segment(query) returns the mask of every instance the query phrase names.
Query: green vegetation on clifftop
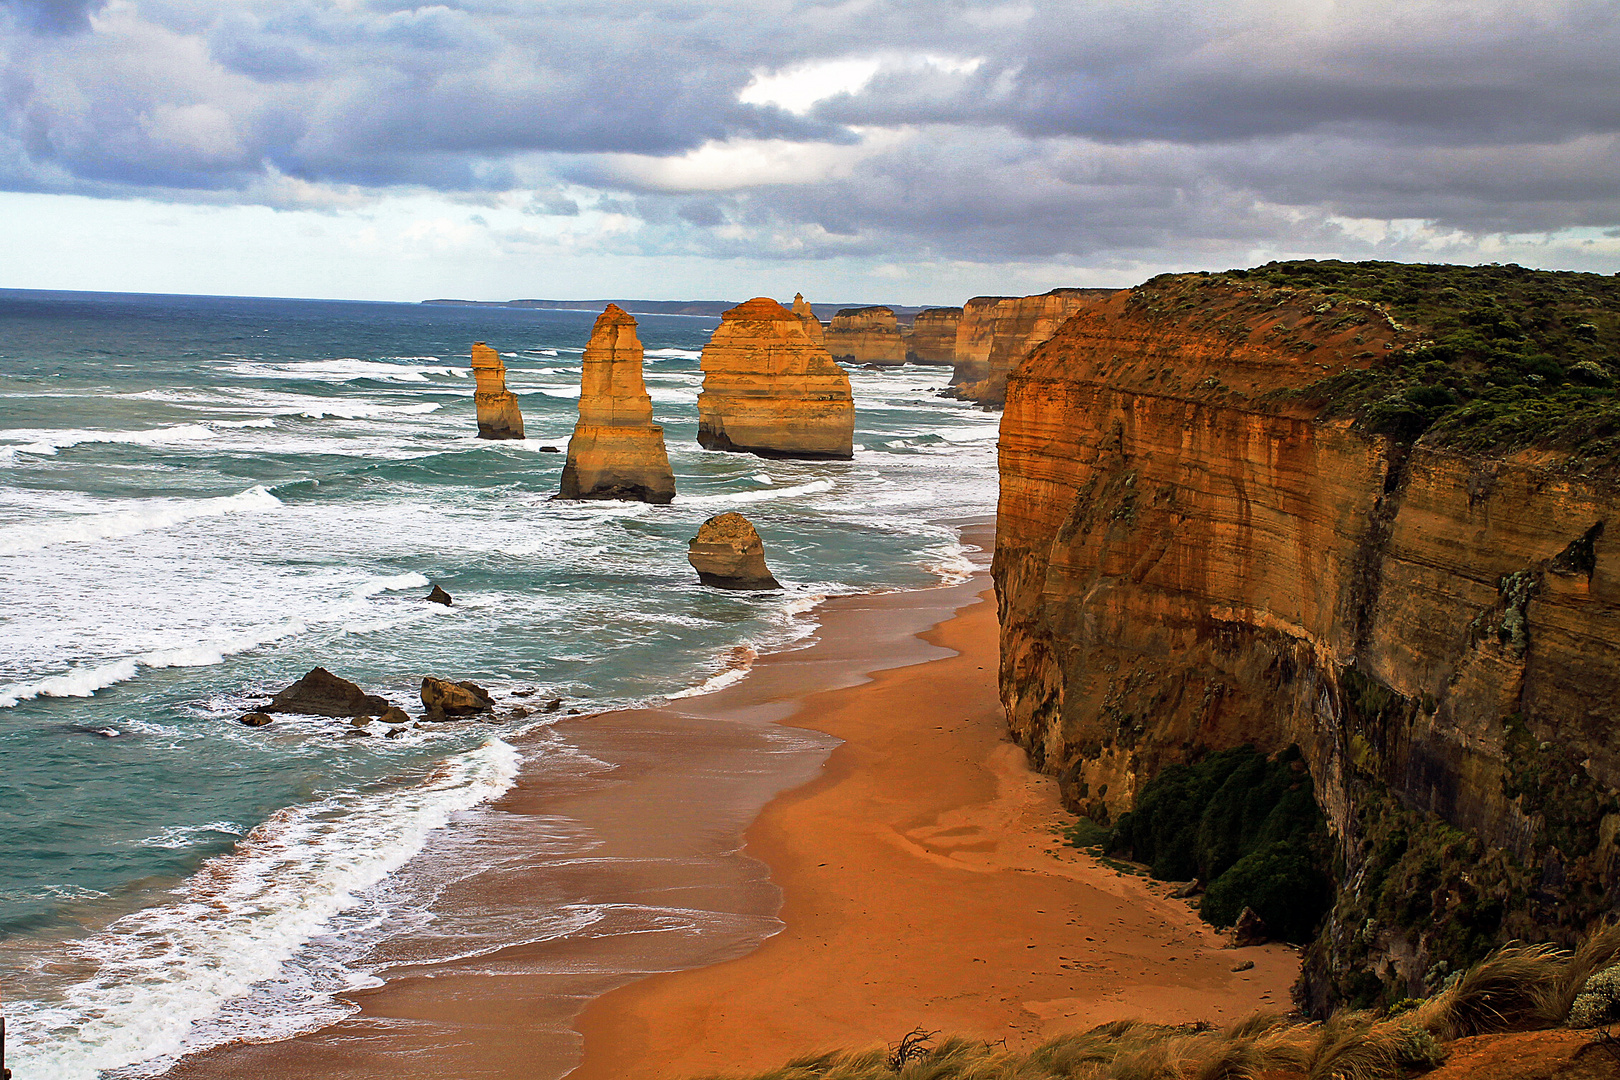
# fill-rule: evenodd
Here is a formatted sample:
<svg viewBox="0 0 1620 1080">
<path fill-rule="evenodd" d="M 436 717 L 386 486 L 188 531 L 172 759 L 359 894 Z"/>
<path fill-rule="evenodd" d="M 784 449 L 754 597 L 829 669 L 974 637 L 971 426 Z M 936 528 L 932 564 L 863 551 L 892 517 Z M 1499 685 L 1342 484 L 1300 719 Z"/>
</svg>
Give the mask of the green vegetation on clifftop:
<svg viewBox="0 0 1620 1080">
<path fill-rule="evenodd" d="M 1334 374 L 1290 396 L 1323 403 L 1327 414 L 1350 416 L 1367 432 L 1476 452 L 1508 452 L 1536 446 L 1570 451 L 1589 458 L 1620 459 L 1620 275 L 1531 270 L 1515 265 L 1466 266 L 1309 260 L 1274 263 L 1216 274 L 1163 275 L 1134 290 L 1133 302 L 1192 311 L 1200 290 L 1237 286 L 1254 291 L 1248 307 L 1258 314 L 1286 304 L 1307 309 L 1316 326 L 1329 333 L 1384 319 L 1406 338 L 1397 348 L 1356 354 L 1368 367 Z M 1299 329 L 1290 341 L 1304 354 L 1315 348 L 1310 334 Z"/>
</svg>

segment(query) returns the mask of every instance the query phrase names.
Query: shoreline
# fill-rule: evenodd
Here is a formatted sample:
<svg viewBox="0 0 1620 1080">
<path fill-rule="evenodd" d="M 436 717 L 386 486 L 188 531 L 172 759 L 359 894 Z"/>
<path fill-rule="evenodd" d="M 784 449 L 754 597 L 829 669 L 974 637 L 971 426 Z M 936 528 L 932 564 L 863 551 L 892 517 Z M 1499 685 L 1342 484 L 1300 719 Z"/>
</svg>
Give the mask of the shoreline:
<svg viewBox="0 0 1620 1080">
<path fill-rule="evenodd" d="M 1055 784 L 1028 771 L 1021 751 L 1007 740 L 995 693 L 995 606 L 982 568 L 963 584 L 828 599 L 813 644 L 760 657 L 746 678 L 712 693 L 648 708 L 567 719 L 524 742 L 524 775 L 459 842 L 484 845 L 486 866 L 444 889 L 442 911 L 505 924 L 507 941 L 458 959 L 409 963 L 409 937 L 394 945 L 379 986 L 340 995 L 358 1011 L 332 1026 L 278 1042 L 230 1044 L 181 1059 L 165 1076 L 189 1079 L 250 1075 L 346 1077 L 675 1077 L 773 1066 L 805 1051 L 891 1042 L 915 1025 L 1019 1042 L 1141 1009 L 1161 1020 L 1232 1018 L 1231 1008 L 1285 1007 L 1298 958 L 1282 946 L 1243 951 L 1258 966 L 1238 977 L 1228 971 L 1234 957 L 1188 908 L 1067 848 L 1054 853 L 1053 824 L 1073 820 L 1056 805 Z M 892 735 L 914 743 L 910 783 L 898 794 L 872 718 L 907 720 Z M 587 857 L 535 855 L 547 823 L 583 822 L 594 840 Z M 536 775 L 556 737 L 604 768 L 575 782 Z M 596 923 L 523 942 L 513 930 L 582 907 L 597 913 Z M 1111 959 L 1087 958 L 1080 928 L 1108 909 Z M 949 922 L 958 948 L 928 939 L 927 971 L 906 963 L 908 950 Z M 1086 991 L 1056 986 L 1051 971 L 1013 987 L 1032 957 Z M 989 526 L 967 527 L 961 540 L 990 551 Z M 1163 967 L 1160 950 L 1173 940 L 1189 971 Z M 1149 975 L 1196 976 L 1187 988 L 1165 991 Z M 849 893 L 832 876 L 847 871 L 877 886 Z M 1009 914 L 986 900 L 1016 898 L 1031 911 Z M 831 845 L 844 857 L 834 871 L 815 865 Z M 1090 917 L 1059 915 L 1078 904 Z"/>
<path fill-rule="evenodd" d="M 987 589 L 919 638 L 949 654 L 911 666 L 878 671 L 861 687 L 813 694 L 787 723 L 841 739 L 818 778 L 771 801 L 746 832 L 747 851 L 767 864 L 784 894 L 783 930 L 748 955 L 716 965 L 653 976 L 593 1000 L 579 1018 L 586 1054 L 570 1080 L 728 1076 L 779 1068 L 796 1056 L 893 1044 L 914 1028 L 1027 1048 L 1054 1036 L 1118 1019 L 1231 1022 L 1258 1011 L 1286 1012 L 1299 955 L 1281 944 L 1235 951 L 1162 883 L 1125 876 L 1056 841 L 1052 829 L 1074 819 L 1059 806 L 1055 781 L 1030 770 L 1025 753 L 1008 739 L 995 687 L 997 648 L 994 594 Z M 1254 962 L 1251 970 L 1231 971 L 1240 960 Z"/>
</svg>

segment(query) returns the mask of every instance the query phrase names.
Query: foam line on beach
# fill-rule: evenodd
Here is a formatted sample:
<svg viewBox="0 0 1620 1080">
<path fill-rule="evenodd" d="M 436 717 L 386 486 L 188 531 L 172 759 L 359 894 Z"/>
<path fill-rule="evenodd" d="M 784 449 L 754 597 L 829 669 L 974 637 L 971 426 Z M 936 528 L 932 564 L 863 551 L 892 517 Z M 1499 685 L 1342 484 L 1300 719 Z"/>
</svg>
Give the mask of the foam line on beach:
<svg viewBox="0 0 1620 1080">
<path fill-rule="evenodd" d="M 277 978 L 288 963 L 339 915 L 359 905 L 366 894 L 423 848 L 430 835 L 460 813 L 508 791 L 518 774 L 518 752 L 497 737 L 447 761 L 414 787 L 383 794 L 348 793 L 276 812 L 227 853 L 208 861 L 186 882 L 173 902 L 136 911 L 71 948 L 79 961 L 95 965 L 95 974 L 69 988 L 59 1003 L 11 1003 L 12 1055 L 20 1074 L 66 1080 L 93 1080 L 115 1069 L 123 1076 L 155 1076 L 181 1055 L 214 1046 L 226 1032 L 210 1030 L 209 1021 L 258 985 Z M 309 1028 L 334 1019 L 330 993 L 304 1002 L 288 1002 L 278 1018 L 280 1027 Z"/>
</svg>

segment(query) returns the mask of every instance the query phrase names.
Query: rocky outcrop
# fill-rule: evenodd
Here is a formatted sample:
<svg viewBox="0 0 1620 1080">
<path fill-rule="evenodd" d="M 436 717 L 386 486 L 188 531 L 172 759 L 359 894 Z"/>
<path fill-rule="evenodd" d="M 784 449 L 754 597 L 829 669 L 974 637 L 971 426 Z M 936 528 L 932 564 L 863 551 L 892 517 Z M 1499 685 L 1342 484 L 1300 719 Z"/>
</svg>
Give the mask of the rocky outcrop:
<svg viewBox="0 0 1620 1080">
<path fill-rule="evenodd" d="M 270 713 L 288 713 L 334 717 L 350 717 L 376 714 L 391 707 L 389 702 L 379 696 L 367 694 L 356 684 L 336 676 L 323 667 L 316 667 L 296 682 L 275 695 L 262 711 Z"/>
<path fill-rule="evenodd" d="M 743 515 L 733 512 L 711 517 L 701 526 L 697 535 L 689 544 L 689 562 L 697 572 L 702 584 L 713 587 L 740 590 L 768 590 L 781 588 L 765 563 L 762 542 L 754 526 Z"/>
<path fill-rule="evenodd" d="M 803 321 L 810 338 L 817 345 L 825 345 L 825 328 L 814 312 L 809 302 L 805 300 L 802 293 L 796 293 L 791 311 Z"/>
<path fill-rule="evenodd" d="M 774 300 L 760 296 L 727 311 L 702 353 L 703 388 L 698 401 L 698 442 L 706 449 L 753 453 L 764 457 L 849 459 L 853 456 L 854 407 L 848 375 L 832 360 L 826 349 L 814 342 L 803 321 Z"/>
<path fill-rule="evenodd" d="M 446 606 L 452 606 L 453 602 L 453 598 L 441 586 L 434 584 L 428 596 L 424 598 L 425 601 L 436 603 Z"/>
<path fill-rule="evenodd" d="M 643 348 L 636 332 L 636 319 L 611 303 L 597 319 L 584 353 L 579 418 L 569 443 L 558 499 L 611 499 L 666 504 L 673 500 L 675 485 L 661 426 L 653 423 L 651 402 L 643 377 Z"/>
<path fill-rule="evenodd" d="M 1088 303 L 1010 374 L 1001 433 L 1001 490 L 994 570 L 1002 628 L 1000 685 L 1012 732 L 1039 768 L 1056 776 L 1069 806 L 1102 821 L 1130 808 L 1137 788 L 1167 765 L 1249 742 L 1268 753 L 1299 745 L 1333 833 L 1341 868 L 1339 902 L 1309 954 L 1301 1000 L 1320 1012 L 1329 1001 L 1418 994 L 1468 950 L 1513 937 L 1567 940 L 1620 896 L 1620 734 L 1620 549 L 1605 530 L 1620 517 L 1620 492 L 1611 481 L 1577 472 L 1556 455 L 1528 452 L 1497 460 L 1369 436 L 1323 414 L 1321 391 L 1419 337 L 1369 305 L 1220 284 L 1179 290 L 1174 280 Z"/>
<path fill-rule="evenodd" d="M 486 690 L 471 682 L 453 682 L 431 676 L 424 676 L 419 694 L 425 711 L 425 719 L 440 720 L 466 717 L 489 711 L 493 708 L 493 702 Z"/>
<path fill-rule="evenodd" d="M 1070 316 L 1115 294 L 1119 290 L 1099 289 L 1055 289 L 1043 294 L 1023 297 L 976 297 L 966 303 L 958 324 L 952 385 L 957 386 L 956 396 L 991 406 L 1001 406 L 1005 401 L 1007 374 L 1034 348 L 1051 337 Z"/>
<path fill-rule="evenodd" d="M 925 309 L 917 314 L 906 340 L 906 360 L 915 364 L 954 366 L 957 329 L 963 314 L 963 308 L 950 307 Z"/>
<path fill-rule="evenodd" d="M 906 348 L 894 310 L 883 306 L 839 310 L 826 331 L 827 349 L 834 360 L 861 365 L 897 366 L 906 363 Z"/>
<path fill-rule="evenodd" d="M 273 717 L 263 712 L 250 712 L 240 716 L 238 722 L 244 726 L 255 727 L 265 726 L 272 723 Z"/>
<path fill-rule="evenodd" d="M 482 342 L 475 342 L 472 347 L 471 362 L 475 379 L 475 401 L 479 438 L 488 439 L 524 439 L 523 423 L 516 396 L 506 389 L 504 365 L 497 351 Z"/>
</svg>

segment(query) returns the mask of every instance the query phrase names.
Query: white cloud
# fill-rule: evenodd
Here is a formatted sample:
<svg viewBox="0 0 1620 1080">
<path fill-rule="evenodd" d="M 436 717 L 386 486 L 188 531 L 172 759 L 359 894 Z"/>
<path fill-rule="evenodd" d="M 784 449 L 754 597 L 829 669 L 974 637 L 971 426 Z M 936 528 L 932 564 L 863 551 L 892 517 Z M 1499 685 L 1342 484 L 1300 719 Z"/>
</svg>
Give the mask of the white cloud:
<svg viewBox="0 0 1620 1080">
<path fill-rule="evenodd" d="M 915 136 L 911 131 L 877 130 L 862 133 L 862 141 L 853 145 L 790 142 L 785 140 L 738 139 L 712 142 L 675 158 L 624 154 L 603 156 L 601 169 L 605 178 L 649 190 L 667 192 L 724 192 L 771 185 L 805 185 L 848 177 L 862 160 L 895 148 Z"/>
</svg>

